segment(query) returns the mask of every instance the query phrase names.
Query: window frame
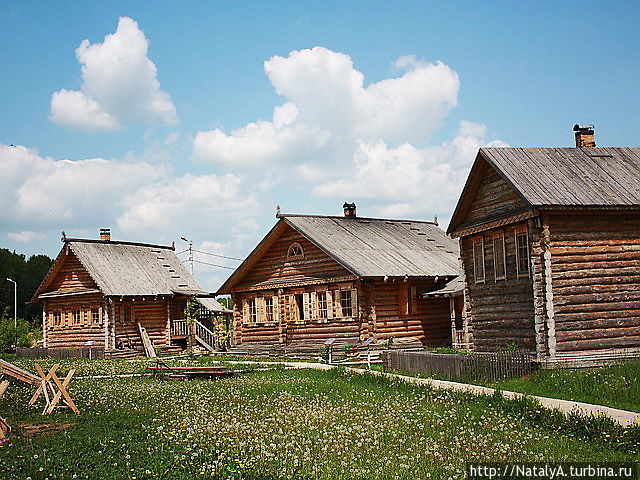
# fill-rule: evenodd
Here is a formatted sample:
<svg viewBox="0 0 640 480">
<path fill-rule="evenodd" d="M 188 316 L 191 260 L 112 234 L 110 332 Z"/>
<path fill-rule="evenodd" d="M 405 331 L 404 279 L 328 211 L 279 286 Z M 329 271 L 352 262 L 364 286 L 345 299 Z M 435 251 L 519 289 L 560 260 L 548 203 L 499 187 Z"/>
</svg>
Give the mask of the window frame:
<svg viewBox="0 0 640 480">
<path fill-rule="evenodd" d="M 319 319 L 328 319 L 328 306 L 327 291 L 318 291 L 316 295 L 317 301 L 317 311 Z"/>
<path fill-rule="evenodd" d="M 347 318 L 353 318 L 353 297 L 351 289 L 340 289 L 340 306 L 342 314 L 342 317 Z M 347 316 L 347 310 L 349 314 Z"/>
<path fill-rule="evenodd" d="M 252 324 L 256 324 L 258 320 L 258 314 L 257 297 L 253 297 L 249 299 L 248 300 L 248 323 Z"/>
<path fill-rule="evenodd" d="M 474 284 L 482 284 L 486 282 L 486 270 L 484 250 L 484 237 L 482 236 L 481 236 L 472 239 L 473 270 L 474 276 Z M 480 278 L 477 271 L 478 264 L 478 260 L 476 254 L 476 247 L 478 244 L 480 246 L 482 265 L 482 277 Z"/>
<path fill-rule="evenodd" d="M 507 280 L 506 245 L 504 232 L 499 232 L 494 235 L 492 240 L 493 250 L 494 274 L 494 278 L 496 282 L 500 280 Z M 502 268 L 503 274 L 500 276 L 498 276 L 496 248 L 496 241 L 501 239 L 502 243 Z"/>
<path fill-rule="evenodd" d="M 304 250 L 299 242 L 293 242 L 289 247 L 287 251 L 287 261 L 299 261 L 304 260 Z M 293 252 L 296 248 L 300 252 Z"/>
<path fill-rule="evenodd" d="M 274 321 L 274 304 L 273 297 L 271 296 L 266 296 L 264 297 L 265 307 L 265 321 L 270 323 Z"/>
<path fill-rule="evenodd" d="M 89 322 L 93 325 L 98 325 L 102 323 L 101 320 L 101 308 L 99 307 L 94 307 L 89 310 L 91 317 L 91 322 Z"/>
<path fill-rule="evenodd" d="M 516 269 L 518 278 L 530 276 L 531 270 L 529 263 L 530 259 L 530 253 L 528 233 L 528 229 L 516 229 L 514 236 L 515 240 L 516 260 Z M 525 238 L 524 248 L 526 252 L 526 256 L 524 264 L 527 268 L 523 270 L 521 268 L 521 262 L 523 259 L 521 255 L 519 242 L 518 241 L 519 238 Z"/>
</svg>

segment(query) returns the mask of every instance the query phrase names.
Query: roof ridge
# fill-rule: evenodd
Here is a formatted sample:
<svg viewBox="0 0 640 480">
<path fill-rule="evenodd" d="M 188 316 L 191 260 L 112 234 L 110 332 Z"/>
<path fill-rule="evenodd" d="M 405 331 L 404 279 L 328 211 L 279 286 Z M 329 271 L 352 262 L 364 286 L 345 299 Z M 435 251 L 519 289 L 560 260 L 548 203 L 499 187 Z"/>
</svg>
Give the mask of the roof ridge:
<svg viewBox="0 0 640 480">
<path fill-rule="evenodd" d="M 439 224 L 433 221 L 420 220 L 406 219 L 392 219 L 386 218 L 366 217 L 362 217 L 358 216 L 350 218 L 338 215 L 324 215 L 302 214 L 278 214 L 278 218 L 300 217 L 309 218 L 319 218 L 342 219 L 349 221 L 365 220 L 370 221 L 400 222 L 410 222 L 415 223 L 430 224 L 435 226 L 439 226 Z"/>
<path fill-rule="evenodd" d="M 138 246 L 145 247 L 158 248 L 170 250 L 175 251 L 175 245 L 164 245 L 145 243 L 141 242 L 121 241 L 106 240 L 92 239 L 70 238 L 65 238 L 64 241 L 66 243 L 90 243 L 110 245 L 119 245 Z"/>
</svg>

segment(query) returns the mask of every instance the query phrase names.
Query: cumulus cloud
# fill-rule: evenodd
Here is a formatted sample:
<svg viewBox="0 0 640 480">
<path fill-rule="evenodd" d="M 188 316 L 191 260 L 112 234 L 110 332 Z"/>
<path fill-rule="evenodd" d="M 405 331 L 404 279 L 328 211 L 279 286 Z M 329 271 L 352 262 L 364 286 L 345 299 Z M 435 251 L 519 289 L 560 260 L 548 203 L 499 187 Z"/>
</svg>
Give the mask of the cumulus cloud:
<svg viewBox="0 0 640 480">
<path fill-rule="evenodd" d="M 421 148 L 408 143 L 392 148 L 380 140 L 368 143 L 360 143 L 358 149 L 354 154 L 353 166 L 349 175 L 340 175 L 321 183 L 314 188 L 314 192 L 317 196 L 332 198 L 354 197 L 372 200 L 379 215 L 386 216 L 424 216 L 436 214 L 445 219 L 450 216 L 466 179 L 470 167 L 479 149 L 484 146 L 499 147 L 507 145 L 500 141 L 486 142 L 483 137 L 486 129 L 484 125 L 463 121 L 454 139 L 441 145 Z"/>
<path fill-rule="evenodd" d="M 90 131 L 111 130 L 120 128 L 124 122 L 174 124 L 177 120 L 175 107 L 169 95 L 160 89 L 156 66 L 148 57 L 148 41 L 134 20 L 121 16 L 115 33 L 106 35 L 102 43 L 90 44 L 89 40 L 83 40 L 75 52 L 78 60 L 82 67 L 82 82 L 80 91 L 62 89 L 53 93 L 51 101 L 51 120 L 62 126 Z"/>
<path fill-rule="evenodd" d="M 35 241 L 41 240 L 46 237 L 42 232 L 26 231 L 20 231 L 18 232 L 9 232 L 7 235 L 8 239 L 17 243 L 22 243 L 26 244 L 31 243 Z"/>
<path fill-rule="evenodd" d="M 319 47 L 291 52 L 288 57 L 274 56 L 264 64 L 265 71 L 278 94 L 288 101 L 275 108 L 272 119 L 253 122 L 228 134 L 221 129 L 198 132 L 193 145 L 193 156 L 199 160 L 241 168 L 248 164 L 254 165 L 292 162 L 311 157 L 324 161 L 349 160 L 358 143 L 384 139 L 387 143 L 412 142 L 424 144 L 439 126 L 446 115 L 457 103 L 459 80 L 457 74 L 445 64 L 405 59 L 395 63 L 405 71 L 402 75 L 365 86 L 363 74 L 354 67 L 352 59 L 348 55 Z"/>
<path fill-rule="evenodd" d="M 42 157 L 36 151 L 20 145 L 16 146 L 0 145 L 0 170 L 4 171 L 0 179 L 0 218 L 24 223 L 26 219 L 30 224 L 44 226 L 62 222 L 80 224 L 99 221 L 113 214 L 121 197 L 127 192 L 167 174 L 168 168 L 139 161 L 129 162 L 97 158 L 74 161 L 70 160 L 55 160 L 49 157 Z"/>
</svg>

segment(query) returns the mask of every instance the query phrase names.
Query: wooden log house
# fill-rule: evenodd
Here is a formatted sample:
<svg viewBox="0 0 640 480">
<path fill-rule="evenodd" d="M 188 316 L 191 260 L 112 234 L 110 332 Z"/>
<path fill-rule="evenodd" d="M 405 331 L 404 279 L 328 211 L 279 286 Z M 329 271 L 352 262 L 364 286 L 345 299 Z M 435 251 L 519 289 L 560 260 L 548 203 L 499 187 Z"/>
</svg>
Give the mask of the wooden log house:
<svg viewBox="0 0 640 480">
<path fill-rule="evenodd" d="M 291 215 L 277 214 L 278 222 L 223 285 L 217 293 L 230 293 L 234 301 L 236 347 L 247 350 L 292 351 L 316 348 L 326 340 L 334 337 L 345 343 L 358 343 L 371 337 L 380 342 L 411 342 L 415 345 L 448 345 L 452 343 L 450 302 L 448 298 L 421 298 L 423 292 L 440 288 L 460 273 L 457 241 L 451 239 L 433 222 L 366 218 L 356 217 L 355 204 L 344 204 L 344 216 Z M 457 302 L 458 314 L 463 310 Z"/>
<path fill-rule="evenodd" d="M 493 350 L 513 344 L 536 353 L 538 359 L 550 363 L 567 363 L 586 364 L 590 359 L 599 362 L 611 357 L 639 354 L 640 348 L 640 148 L 595 148 L 593 125 L 583 126 L 575 125 L 576 148 L 481 148 L 477 156 L 448 228 L 450 235 L 459 238 L 465 278 L 466 319 L 467 341 L 477 351 Z"/>
<path fill-rule="evenodd" d="M 195 294 L 202 295 L 206 294 L 183 266 L 174 252 L 174 247 L 131 242 L 112 241 L 109 229 L 102 229 L 99 240 L 66 238 L 63 234 L 63 247 L 47 275 L 34 295 L 33 301 L 41 304 L 45 347 L 99 347 L 107 352 L 122 349 L 143 349 L 138 323 L 145 329 L 156 347 L 166 349 L 174 343 L 185 345 L 187 335 L 184 310 L 189 298 Z"/>
</svg>

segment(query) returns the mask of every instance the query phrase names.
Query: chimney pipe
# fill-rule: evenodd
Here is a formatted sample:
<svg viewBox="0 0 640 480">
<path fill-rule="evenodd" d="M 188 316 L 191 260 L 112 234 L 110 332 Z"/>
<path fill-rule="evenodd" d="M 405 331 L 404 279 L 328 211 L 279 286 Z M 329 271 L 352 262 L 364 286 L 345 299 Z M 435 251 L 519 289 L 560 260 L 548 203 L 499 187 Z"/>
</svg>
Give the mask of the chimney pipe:
<svg viewBox="0 0 640 480">
<path fill-rule="evenodd" d="M 110 229 L 108 228 L 101 228 L 100 231 L 100 240 L 105 241 L 110 241 L 111 239 Z"/>
<path fill-rule="evenodd" d="M 596 147 L 594 131 L 594 124 L 582 125 L 576 124 L 573 128 L 575 135 L 576 148 L 584 147 L 591 148 Z"/>
<path fill-rule="evenodd" d="M 344 214 L 345 217 L 350 218 L 355 218 L 356 216 L 356 207 L 355 203 L 349 203 L 345 202 L 343 206 Z"/>
</svg>

